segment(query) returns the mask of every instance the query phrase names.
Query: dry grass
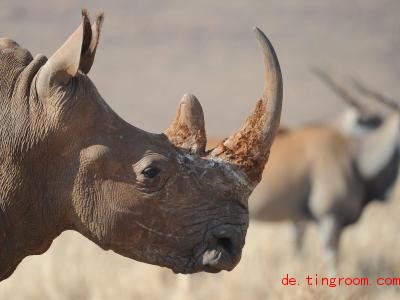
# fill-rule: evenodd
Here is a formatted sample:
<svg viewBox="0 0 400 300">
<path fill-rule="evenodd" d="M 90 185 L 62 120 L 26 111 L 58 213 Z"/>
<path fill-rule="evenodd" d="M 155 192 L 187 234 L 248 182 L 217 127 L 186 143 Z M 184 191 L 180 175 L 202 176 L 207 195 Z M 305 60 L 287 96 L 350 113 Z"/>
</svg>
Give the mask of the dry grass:
<svg viewBox="0 0 400 300">
<path fill-rule="evenodd" d="M 353 287 L 345 286 L 330 288 L 324 286 L 312 287 L 305 285 L 305 276 L 318 273 L 320 277 L 325 274 L 321 261 L 321 247 L 315 226 L 310 226 L 306 237 L 305 254 L 302 259 L 294 254 L 290 228 L 287 224 L 270 225 L 253 222 L 249 231 L 242 261 L 234 271 L 217 274 L 198 274 L 190 276 L 175 275 L 168 270 L 135 262 L 110 252 L 106 252 L 72 232 L 67 232 L 57 239 L 49 251 L 41 256 L 27 258 L 11 278 L 2 283 L 0 289 L 0 299 L 57 299 L 61 300 L 78 299 L 209 299 L 389 299 L 399 299 L 400 287 L 379 287 L 374 285 L 365 287 Z M 368 207 L 359 223 L 347 229 L 342 239 L 339 275 L 344 277 L 365 276 L 373 280 L 377 277 L 400 277 L 400 258 L 397 253 L 400 248 L 400 239 L 396 238 L 400 229 L 399 215 L 400 211 L 400 201 L 393 201 L 386 204 L 374 203 Z M 298 279 L 301 285 L 290 287 L 281 285 L 281 280 L 287 273 Z"/>
</svg>

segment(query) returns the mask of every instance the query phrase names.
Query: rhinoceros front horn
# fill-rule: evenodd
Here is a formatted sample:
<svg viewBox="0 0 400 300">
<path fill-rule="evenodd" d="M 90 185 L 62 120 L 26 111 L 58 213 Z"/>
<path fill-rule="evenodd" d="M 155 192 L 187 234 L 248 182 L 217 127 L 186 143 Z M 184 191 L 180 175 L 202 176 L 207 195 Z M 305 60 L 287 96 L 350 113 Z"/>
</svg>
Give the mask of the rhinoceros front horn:
<svg viewBox="0 0 400 300">
<path fill-rule="evenodd" d="M 248 118 L 240 130 L 221 143 L 212 151 L 210 155 L 224 160 L 237 166 L 244 171 L 252 182 L 258 182 L 261 178 L 264 167 L 268 159 L 270 149 L 276 133 L 279 127 L 282 103 L 282 76 L 278 60 L 275 52 L 270 42 L 260 29 L 254 28 L 263 54 L 265 70 L 265 83 L 263 95 L 257 103 L 254 111 Z"/>
<path fill-rule="evenodd" d="M 191 153 L 195 153 L 201 155 L 205 152 L 206 142 L 207 142 L 205 128 L 203 111 L 199 101 L 194 95 L 189 94 L 185 94 L 182 98 L 175 118 L 170 127 L 165 132 L 171 142 L 176 146 L 190 151 Z"/>
</svg>

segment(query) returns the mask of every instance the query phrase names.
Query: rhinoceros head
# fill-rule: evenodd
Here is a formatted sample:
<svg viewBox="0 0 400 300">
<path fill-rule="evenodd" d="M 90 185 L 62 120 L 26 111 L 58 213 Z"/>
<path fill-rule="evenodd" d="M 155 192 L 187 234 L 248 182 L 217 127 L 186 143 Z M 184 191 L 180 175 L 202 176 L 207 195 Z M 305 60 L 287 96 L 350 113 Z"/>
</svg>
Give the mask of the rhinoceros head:
<svg viewBox="0 0 400 300">
<path fill-rule="evenodd" d="M 271 45 L 262 32 L 255 29 L 263 52 L 266 72 L 265 90 L 254 111 L 240 130 L 212 150 L 205 151 L 206 139 L 203 114 L 199 101 L 192 95 L 186 94 L 181 101 L 176 118 L 165 132 L 160 134 L 148 133 L 129 124 L 115 114 L 102 98 L 87 74 L 91 68 L 98 43 L 103 16 L 99 16 L 92 26 L 85 11 L 82 24 L 50 58 L 36 57 L 42 64 L 34 80 L 37 112 L 32 123 L 37 129 L 35 135 L 39 136 L 43 155 L 41 165 L 45 171 L 47 198 L 55 199 L 50 210 L 63 222 L 64 229 L 75 229 L 102 247 L 143 262 L 165 266 L 177 272 L 190 273 L 204 270 L 211 272 L 232 269 L 239 261 L 248 225 L 247 199 L 260 179 L 274 136 L 279 124 L 282 98 L 282 80 L 278 61 Z"/>
</svg>

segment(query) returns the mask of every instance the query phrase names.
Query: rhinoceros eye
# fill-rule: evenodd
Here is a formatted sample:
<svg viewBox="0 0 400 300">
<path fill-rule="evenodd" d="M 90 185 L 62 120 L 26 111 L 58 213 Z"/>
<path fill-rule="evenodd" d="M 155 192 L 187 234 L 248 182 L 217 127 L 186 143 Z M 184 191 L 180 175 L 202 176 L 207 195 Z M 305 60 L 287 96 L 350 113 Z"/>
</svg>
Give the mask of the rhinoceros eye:
<svg viewBox="0 0 400 300">
<path fill-rule="evenodd" d="M 160 171 L 160 169 L 156 167 L 151 167 L 151 166 L 146 168 L 141 172 L 145 177 L 150 179 L 155 177 Z"/>
</svg>

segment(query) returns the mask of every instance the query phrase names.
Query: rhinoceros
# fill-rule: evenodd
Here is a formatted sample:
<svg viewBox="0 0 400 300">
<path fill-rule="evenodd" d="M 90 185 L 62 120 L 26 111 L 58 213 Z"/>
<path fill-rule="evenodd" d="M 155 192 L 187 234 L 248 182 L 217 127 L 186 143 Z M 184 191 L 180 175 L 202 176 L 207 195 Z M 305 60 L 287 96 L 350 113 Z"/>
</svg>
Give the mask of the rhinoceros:
<svg viewBox="0 0 400 300">
<path fill-rule="evenodd" d="M 24 257 L 45 252 L 57 236 L 65 230 L 75 230 L 106 250 L 110 250 L 138 261 L 169 268 L 178 273 L 213 272 L 232 269 L 239 263 L 248 225 L 248 197 L 259 181 L 272 143 L 279 124 L 282 101 L 282 78 L 278 60 L 271 43 L 259 29 L 254 28 L 263 54 L 265 69 L 265 89 L 253 112 L 241 128 L 210 152 L 205 150 L 206 141 L 203 112 L 199 102 L 193 95 L 187 94 L 181 100 L 176 118 L 165 132 L 158 134 L 149 133 L 125 122 L 107 105 L 88 75 L 94 60 L 104 16 L 99 14 L 92 25 L 87 12 L 83 11 L 81 24 L 58 50 L 47 59 L 43 54 L 32 57 L 31 53 L 9 38 L 0 39 L 0 280 L 9 277 Z"/>
</svg>

